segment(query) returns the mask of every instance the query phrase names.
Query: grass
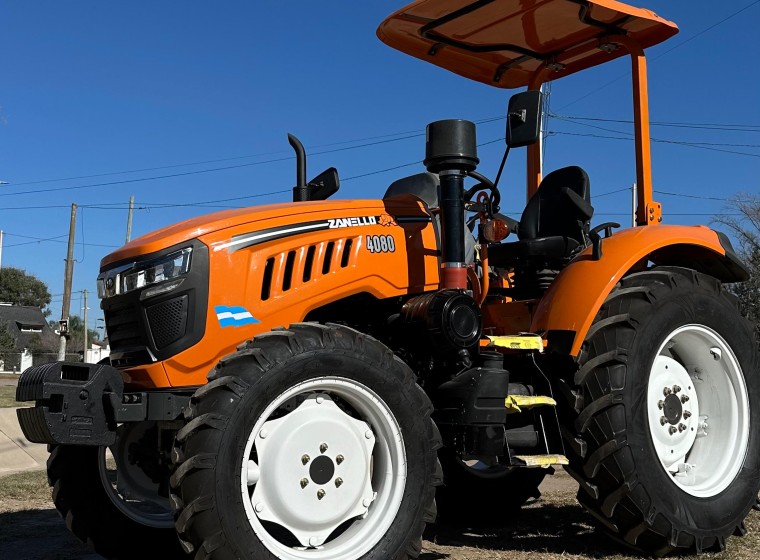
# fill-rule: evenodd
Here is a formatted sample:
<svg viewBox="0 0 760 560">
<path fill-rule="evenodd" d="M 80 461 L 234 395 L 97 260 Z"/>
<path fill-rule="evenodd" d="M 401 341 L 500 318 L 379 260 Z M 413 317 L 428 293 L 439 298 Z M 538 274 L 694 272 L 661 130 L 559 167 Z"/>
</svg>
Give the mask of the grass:
<svg viewBox="0 0 760 560">
<path fill-rule="evenodd" d="M 47 474 L 43 471 L 32 471 L 3 476 L 0 480 L 0 503 L 8 501 L 19 501 L 50 502 L 51 492 L 47 482 Z"/>
<path fill-rule="evenodd" d="M 0 408 L 4 408 L 25 406 L 29 406 L 31 403 L 21 403 L 15 400 L 16 390 L 16 386 L 0 386 Z"/>
<path fill-rule="evenodd" d="M 573 489 L 545 492 L 541 500 L 522 509 L 517 515 L 505 517 L 502 523 L 485 528 L 431 527 L 419 560 L 638 560 L 644 557 L 617 544 L 595 528 L 591 519 L 575 501 Z M 79 560 L 88 557 L 88 551 L 66 531 L 64 523 L 52 509 L 45 472 L 28 472 L 0 478 L 0 558 L 22 558 L 36 560 Z M 707 553 L 700 556 L 675 556 L 679 560 L 757 560 L 760 547 L 760 512 L 752 511 L 746 521 L 748 532 L 746 537 L 729 537 L 726 551 L 721 553 Z"/>
</svg>

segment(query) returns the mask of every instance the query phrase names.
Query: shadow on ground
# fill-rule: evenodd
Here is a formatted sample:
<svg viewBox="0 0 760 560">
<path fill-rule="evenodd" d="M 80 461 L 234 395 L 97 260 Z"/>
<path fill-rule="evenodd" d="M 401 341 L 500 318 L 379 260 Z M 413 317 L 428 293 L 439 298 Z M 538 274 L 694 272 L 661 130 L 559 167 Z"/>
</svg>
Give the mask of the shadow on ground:
<svg viewBox="0 0 760 560">
<path fill-rule="evenodd" d="M 590 516 L 578 504 L 554 505 L 542 501 L 511 514 L 505 514 L 505 518 L 488 526 L 469 527 L 465 524 L 437 524 L 429 527 L 425 535 L 426 541 L 446 547 L 468 547 L 481 550 L 552 553 L 559 555 L 585 555 L 595 558 L 614 556 L 618 558 L 640 558 L 640 556 L 614 541 L 593 526 Z M 456 557 L 446 553 L 428 550 L 420 556 L 420 560 L 436 560 Z"/>
<path fill-rule="evenodd" d="M 30 510 L 0 513 L 0 558 L 4 560 L 96 560 L 102 558 L 96 555 L 69 532 L 59 514 L 54 509 Z"/>
<path fill-rule="evenodd" d="M 591 526 L 588 515 L 578 505 L 553 505 L 542 502 L 520 510 L 503 523 L 477 529 L 459 525 L 435 525 L 429 528 L 426 534 L 426 541 L 448 547 L 468 547 L 488 551 L 515 551 L 586 555 L 598 558 L 615 555 L 619 557 L 627 554 L 624 548 L 604 537 Z M 54 509 L 9 512 L 0 514 L 0 558 L 10 560 L 95 560 L 100 558 L 68 532 L 63 521 Z M 456 552 L 433 552 L 426 546 L 420 560 L 457 559 Z"/>
</svg>

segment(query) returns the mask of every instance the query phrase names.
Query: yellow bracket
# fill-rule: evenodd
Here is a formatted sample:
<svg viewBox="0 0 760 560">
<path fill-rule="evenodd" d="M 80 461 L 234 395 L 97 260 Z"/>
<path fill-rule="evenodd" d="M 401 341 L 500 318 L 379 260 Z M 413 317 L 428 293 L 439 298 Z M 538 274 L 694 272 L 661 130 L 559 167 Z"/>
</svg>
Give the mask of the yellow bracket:
<svg viewBox="0 0 760 560">
<path fill-rule="evenodd" d="M 516 395 L 508 395 L 505 400 L 505 406 L 508 413 L 517 413 L 522 412 L 522 409 L 529 409 L 538 406 L 556 406 L 556 402 L 553 398 L 544 396 Z"/>
<path fill-rule="evenodd" d="M 566 465 L 570 463 L 564 455 L 528 455 L 526 456 L 516 456 L 513 458 L 525 463 L 524 467 L 536 467 L 547 468 L 553 465 Z"/>
<path fill-rule="evenodd" d="M 519 334 L 521 335 L 497 336 L 491 336 L 485 337 L 490 340 L 492 346 L 515 350 L 533 350 L 543 352 L 544 347 L 543 340 L 540 336 L 532 334 Z"/>
</svg>

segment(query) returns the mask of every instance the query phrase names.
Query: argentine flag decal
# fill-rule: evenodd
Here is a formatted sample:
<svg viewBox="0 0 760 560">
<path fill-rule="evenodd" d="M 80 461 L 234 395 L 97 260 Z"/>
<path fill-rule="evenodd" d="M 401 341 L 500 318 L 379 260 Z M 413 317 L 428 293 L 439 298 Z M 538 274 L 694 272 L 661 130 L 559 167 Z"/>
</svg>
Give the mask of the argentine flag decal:
<svg viewBox="0 0 760 560">
<path fill-rule="evenodd" d="M 221 327 L 230 327 L 228 326 L 238 327 L 251 324 L 259 323 L 259 320 L 255 319 L 250 312 L 241 306 L 215 306 L 215 311 Z"/>
</svg>

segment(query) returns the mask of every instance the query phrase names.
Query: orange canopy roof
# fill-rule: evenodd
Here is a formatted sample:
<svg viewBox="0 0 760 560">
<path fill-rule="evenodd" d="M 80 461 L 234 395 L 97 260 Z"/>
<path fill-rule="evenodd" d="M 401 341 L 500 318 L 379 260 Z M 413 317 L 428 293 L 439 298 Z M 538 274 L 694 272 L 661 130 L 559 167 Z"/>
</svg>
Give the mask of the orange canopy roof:
<svg viewBox="0 0 760 560">
<path fill-rule="evenodd" d="M 553 70 L 547 80 L 553 80 L 628 54 L 626 50 L 606 41 L 607 36 L 626 35 L 644 48 L 660 43 L 679 32 L 677 26 L 648 10 L 634 7 L 612 0 L 418 0 L 389 16 L 378 28 L 378 37 L 389 46 L 468 78 L 496 87 L 513 88 L 529 85 L 533 73 L 546 66 Z"/>
</svg>

